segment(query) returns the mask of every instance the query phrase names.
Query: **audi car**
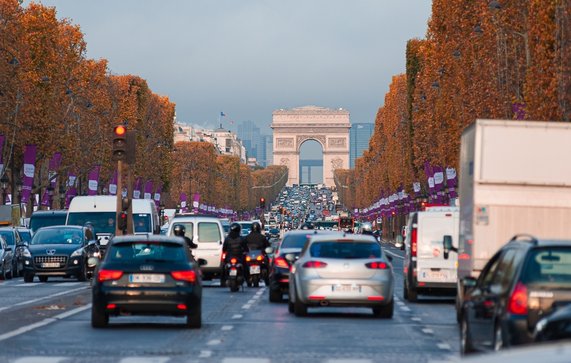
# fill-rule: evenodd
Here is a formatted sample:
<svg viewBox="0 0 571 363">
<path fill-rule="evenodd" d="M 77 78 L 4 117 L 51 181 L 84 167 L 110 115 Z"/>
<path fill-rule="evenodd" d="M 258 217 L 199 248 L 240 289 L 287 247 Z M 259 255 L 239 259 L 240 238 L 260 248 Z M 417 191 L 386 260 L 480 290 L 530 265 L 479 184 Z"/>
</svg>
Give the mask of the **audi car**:
<svg viewBox="0 0 571 363">
<path fill-rule="evenodd" d="M 31 283 L 36 275 L 41 282 L 47 282 L 49 277 L 74 277 L 81 281 L 86 281 L 93 271 L 94 266 L 88 266 L 87 261 L 89 257 L 99 257 L 99 247 L 90 230 L 85 227 L 77 226 L 66 226 L 62 225 L 39 228 L 34 234 L 32 240 L 22 254 L 23 258 L 23 273 L 25 283 Z"/>
</svg>

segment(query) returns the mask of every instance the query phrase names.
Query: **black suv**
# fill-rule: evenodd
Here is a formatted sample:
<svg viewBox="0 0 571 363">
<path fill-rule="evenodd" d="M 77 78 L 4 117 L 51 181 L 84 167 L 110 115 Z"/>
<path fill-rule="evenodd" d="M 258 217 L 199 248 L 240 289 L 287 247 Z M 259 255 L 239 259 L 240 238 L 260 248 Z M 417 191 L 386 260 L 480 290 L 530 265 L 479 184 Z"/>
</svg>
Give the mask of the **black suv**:
<svg viewBox="0 0 571 363">
<path fill-rule="evenodd" d="M 466 290 L 461 310 L 461 349 L 464 354 L 476 351 L 497 350 L 512 346 L 530 343 L 534 341 L 534 330 L 538 321 L 571 302 L 571 241 L 557 241 L 539 240 L 531 236 L 517 235 L 498 251 L 485 266 L 477 280 L 471 276 L 461 280 Z"/>
</svg>

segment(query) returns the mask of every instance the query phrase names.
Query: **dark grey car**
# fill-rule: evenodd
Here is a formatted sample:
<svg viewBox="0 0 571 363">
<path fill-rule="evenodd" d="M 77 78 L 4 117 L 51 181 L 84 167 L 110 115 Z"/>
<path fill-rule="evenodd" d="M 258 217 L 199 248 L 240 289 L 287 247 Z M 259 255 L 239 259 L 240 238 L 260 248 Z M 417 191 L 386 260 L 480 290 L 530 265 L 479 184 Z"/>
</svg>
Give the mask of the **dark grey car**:
<svg viewBox="0 0 571 363">
<path fill-rule="evenodd" d="M 13 274 L 12 267 L 13 250 L 6 242 L 5 238 L 0 237 L 0 278 L 4 280 L 11 279 Z"/>
</svg>

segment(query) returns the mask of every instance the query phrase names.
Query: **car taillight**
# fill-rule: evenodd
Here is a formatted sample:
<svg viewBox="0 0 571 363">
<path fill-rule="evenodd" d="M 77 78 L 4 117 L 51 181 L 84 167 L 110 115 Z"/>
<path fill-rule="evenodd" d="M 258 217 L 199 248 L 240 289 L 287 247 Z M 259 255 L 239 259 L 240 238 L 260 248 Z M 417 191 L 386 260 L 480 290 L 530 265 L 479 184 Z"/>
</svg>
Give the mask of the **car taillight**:
<svg viewBox="0 0 571 363">
<path fill-rule="evenodd" d="M 372 262 L 365 264 L 366 267 L 370 269 L 381 269 L 383 270 L 388 268 L 388 266 L 385 262 L 379 261 L 377 262 Z"/>
<path fill-rule="evenodd" d="M 230 263 L 232 264 L 236 264 L 237 263 L 237 259 L 235 258 L 231 258 Z"/>
<path fill-rule="evenodd" d="M 263 256 L 259 255 L 256 257 L 257 262 L 258 261 L 262 261 L 263 260 Z"/>
<path fill-rule="evenodd" d="M 411 254 L 414 258 L 415 257 L 417 256 L 417 228 L 413 228 L 411 232 Z"/>
<path fill-rule="evenodd" d="M 117 270 L 110 270 L 101 269 L 98 273 L 98 281 L 100 282 L 113 280 L 117 280 L 121 278 L 123 274 L 123 271 Z"/>
<path fill-rule="evenodd" d="M 191 270 L 187 270 L 185 271 L 175 271 L 171 272 L 172 277 L 176 280 L 189 282 L 192 283 L 196 282 L 196 275 L 195 271 Z"/>
<path fill-rule="evenodd" d="M 528 313 L 528 291 L 526 286 L 520 282 L 518 282 L 515 287 L 509 299 L 508 304 L 508 311 L 512 314 L 520 315 L 524 315 Z"/>
<path fill-rule="evenodd" d="M 226 252 L 223 252 L 221 255 L 221 261 L 225 261 L 226 257 Z"/>
<path fill-rule="evenodd" d="M 245 260 L 246 262 L 250 262 L 251 261 L 251 257 L 250 256 L 246 256 Z"/>
<path fill-rule="evenodd" d="M 327 263 L 319 261 L 308 261 L 301 266 L 304 268 L 323 268 L 327 266 Z"/>
<path fill-rule="evenodd" d="M 285 258 L 280 256 L 281 257 L 276 257 L 274 261 L 275 266 L 282 268 L 289 268 L 289 266 Z"/>
</svg>

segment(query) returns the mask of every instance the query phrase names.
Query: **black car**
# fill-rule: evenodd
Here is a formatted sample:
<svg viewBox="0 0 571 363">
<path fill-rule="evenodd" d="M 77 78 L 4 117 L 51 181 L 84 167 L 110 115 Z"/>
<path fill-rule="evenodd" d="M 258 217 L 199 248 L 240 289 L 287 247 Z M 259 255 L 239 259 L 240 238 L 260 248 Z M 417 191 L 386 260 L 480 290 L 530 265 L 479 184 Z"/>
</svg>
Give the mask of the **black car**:
<svg viewBox="0 0 571 363">
<path fill-rule="evenodd" d="M 315 234 L 333 233 L 329 231 L 313 230 L 296 230 L 286 232 L 272 260 L 269 271 L 269 302 L 281 302 L 283 298 L 283 294 L 289 292 L 289 277 L 291 266 L 291 262 L 284 257 L 290 253 L 297 259 L 306 242 Z"/>
<path fill-rule="evenodd" d="M 15 228 L 11 227 L 0 227 L 0 234 L 5 240 L 9 247 L 11 247 L 12 253 L 12 268 L 11 270 L 13 278 L 19 276 L 21 271 L 23 267 L 23 262 L 22 249 L 24 246 L 19 233 Z"/>
<path fill-rule="evenodd" d="M 534 334 L 536 342 L 542 342 L 563 340 L 567 340 L 571 339 L 571 305 L 567 305 L 559 309 L 558 309 L 552 314 L 540 320 L 536 325 Z"/>
<path fill-rule="evenodd" d="M 60 225 L 65 225 L 67 218 L 67 210 L 49 210 L 45 211 L 36 211 L 31 215 L 29 225 L 32 235 L 40 228 L 51 226 Z"/>
<path fill-rule="evenodd" d="M 32 282 L 36 274 L 42 282 L 46 282 L 50 276 L 70 277 L 74 276 L 80 281 L 85 281 L 93 272 L 94 266 L 88 266 L 87 261 L 89 257 L 99 257 L 99 247 L 92 233 L 88 228 L 79 226 L 57 226 L 43 227 L 36 232 L 24 253 L 24 282 Z"/>
<path fill-rule="evenodd" d="M 516 236 L 496 253 L 486 265 L 477 280 L 471 277 L 464 278 L 462 282 L 466 290 L 461 311 L 461 348 L 463 353 L 470 353 L 475 351 L 498 350 L 508 347 L 530 343 L 534 340 L 533 333 L 537 323 L 543 318 L 553 313 L 559 308 L 571 302 L 571 241 L 545 241 L 526 236 Z"/>
<path fill-rule="evenodd" d="M 156 235 L 137 235 L 131 236 L 114 237 L 108 246 L 107 253 L 96 270 L 93 286 L 92 316 L 91 320 L 92 326 L 97 328 L 106 326 L 111 315 L 129 314 L 136 315 L 169 315 L 186 317 L 186 326 L 190 328 L 201 328 L 201 310 L 202 288 L 199 265 L 192 257 L 184 239 L 180 237 L 171 237 Z"/>
<path fill-rule="evenodd" d="M 12 261 L 13 257 L 12 248 L 9 246 L 4 238 L 0 237 L 0 279 L 4 280 L 11 279 L 13 274 L 12 265 Z"/>
</svg>

